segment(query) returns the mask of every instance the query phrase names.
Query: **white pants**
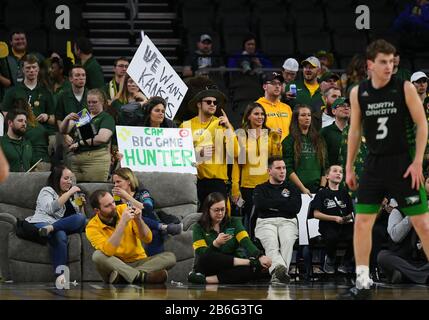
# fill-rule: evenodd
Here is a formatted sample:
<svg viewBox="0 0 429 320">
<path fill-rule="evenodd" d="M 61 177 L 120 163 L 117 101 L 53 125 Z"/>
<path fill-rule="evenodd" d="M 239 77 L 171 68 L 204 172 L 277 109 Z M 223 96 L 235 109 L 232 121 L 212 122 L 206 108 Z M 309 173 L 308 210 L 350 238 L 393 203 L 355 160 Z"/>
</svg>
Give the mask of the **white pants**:
<svg viewBox="0 0 429 320">
<path fill-rule="evenodd" d="M 272 259 L 272 265 L 269 270 L 271 273 L 277 265 L 284 265 L 289 271 L 289 267 L 292 257 L 294 244 L 298 236 L 298 223 L 297 218 L 290 219 L 279 217 L 274 218 L 258 218 L 256 224 L 255 235 L 261 242 L 265 250 L 265 254 Z"/>
</svg>

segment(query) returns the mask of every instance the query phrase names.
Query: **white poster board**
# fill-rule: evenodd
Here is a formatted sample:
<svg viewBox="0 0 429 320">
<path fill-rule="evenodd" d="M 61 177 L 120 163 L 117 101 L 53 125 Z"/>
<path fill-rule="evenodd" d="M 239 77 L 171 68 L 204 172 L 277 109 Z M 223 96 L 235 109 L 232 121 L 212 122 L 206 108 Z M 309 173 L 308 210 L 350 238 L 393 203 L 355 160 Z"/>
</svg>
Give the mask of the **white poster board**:
<svg viewBox="0 0 429 320">
<path fill-rule="evenodd" d="M 166 117 L 172 120 L 177 112 L 184 97 L 188 89 L 186 85 L 180 77 L 175 71 L 149 38 L 149 37 L 142 32 L 142 41 L 135 54 L 127 70 L 127 72 L 147 97 L 160 96 L 167 100 Z"/>
<path fill-rule="evenodd" d="M 320 235 L 318 231 L 319 224 L 319 220 L 314 218 L 308 220 L 308 234 L 307 231 L 307 217 L 309 205 L 316 194 L 312 194 L 312 197 L 306 194 L 301 195 L 302 200 L 302 204 L 300 212 L 298 214 L 299 240 L 300 245 L 309 245 L 309 240 L 308 236 L 310 236 L 310 239 Z"/>
<path fill-rule="evenodd" d="M 198 174 L 195 165 L 196 161 L 191 130 L 188 128 L 164 128 L 142 127 L 116 126 L 116 131 L 119 151 L 123 156 L 121 163 L 121 167 L 128 167 L 134 171 L 147 172 L 164 172 L 187 173 Z"/>
</svg>

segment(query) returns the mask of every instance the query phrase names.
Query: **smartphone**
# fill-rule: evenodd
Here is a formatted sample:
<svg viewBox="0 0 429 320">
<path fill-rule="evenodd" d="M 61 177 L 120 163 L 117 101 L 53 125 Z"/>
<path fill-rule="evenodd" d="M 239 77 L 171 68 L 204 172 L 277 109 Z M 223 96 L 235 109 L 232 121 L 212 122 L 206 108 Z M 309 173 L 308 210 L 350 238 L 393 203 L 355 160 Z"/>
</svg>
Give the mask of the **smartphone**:
<svg viewBox="0 0 429 320">
<path fill-rule="evenodd" d="M 235 228 L 227 228 L 225 231 L 225 233 L 230 235 L 233 236 L 234 236 L 235 232 Z"/>
</svg>

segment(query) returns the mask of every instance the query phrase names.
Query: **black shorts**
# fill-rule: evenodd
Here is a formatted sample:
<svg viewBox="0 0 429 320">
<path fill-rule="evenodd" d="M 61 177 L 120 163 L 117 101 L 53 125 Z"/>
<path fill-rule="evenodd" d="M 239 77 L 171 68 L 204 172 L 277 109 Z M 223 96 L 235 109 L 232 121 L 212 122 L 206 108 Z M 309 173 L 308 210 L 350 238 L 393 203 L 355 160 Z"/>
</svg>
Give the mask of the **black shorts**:
<svg viewBox="0 0 429 320">
<path fill-rule="evenodd" d="M 359 182 L 359 187 L 357 195 L 356 213 L 370 214 L 377 213 L 384 197 L 394 198 L 403 212 L 408 215 L 414 215 L 426 213 L 428 210 L 426 193 L 423 186 L 416 190 L 411 188 L 411 176 L 403 178 L 404 173 L 412 162 L 411 156 L 405 152 L 401 154 L 387 155 L 368 155 L 364 167 L 363 173 Z"/>
</svg>

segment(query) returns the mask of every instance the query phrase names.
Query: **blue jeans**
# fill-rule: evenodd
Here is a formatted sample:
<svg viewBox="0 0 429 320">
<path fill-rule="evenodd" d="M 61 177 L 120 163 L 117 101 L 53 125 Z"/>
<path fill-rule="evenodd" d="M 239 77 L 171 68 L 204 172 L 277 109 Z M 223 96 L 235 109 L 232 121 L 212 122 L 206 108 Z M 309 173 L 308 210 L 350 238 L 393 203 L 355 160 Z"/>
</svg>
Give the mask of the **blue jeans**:
<svg viewBox="0 0 429 320">
<path fill-rule="evenodd" d="M 163 241 L 164 243 L 164 238 L 162 232 L 161 234 L 160 226 L 161 224 L 156 220 L 143 216 L 144 221 L 152 231 L 152 242 L 148 244 L 143 244 L 146 252 L 148 256 L 152 256 L 156 254 L 162 253 L 164 250 Z"/>
<path fill-rule="evenodd" d="M 80 233 L 84 230 L 86 223 L 86 217 L 82 214 L 73 214 L 73 215 L 60 219 L 51 225 L 55 228 L 48 236 L 48 242 L 52 248 L 52 255 L 54 271 L 55 273 L 56 268 L 61 265 L 67 265 L 68 257 L 68 253 L 67 248 L 68 240 L 67 235 L 75 233 Z M 39 228 L 49 225 L 49 223 L 35 223 L 34 225 Z M 57 275 L 61 274 L 60 271 Z"/>
</svg>

